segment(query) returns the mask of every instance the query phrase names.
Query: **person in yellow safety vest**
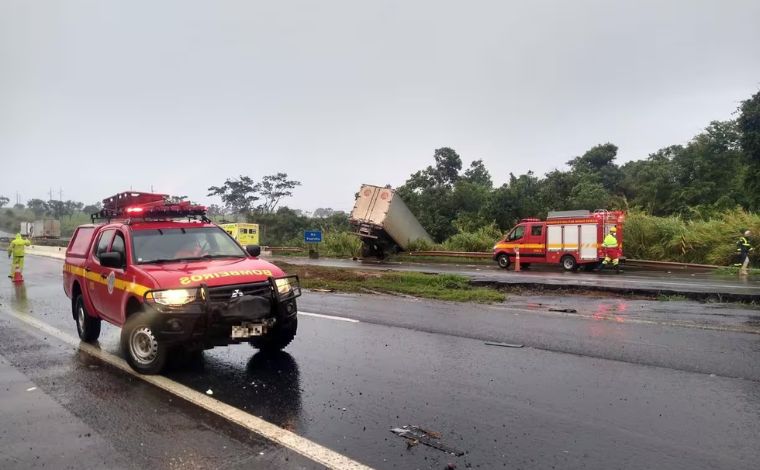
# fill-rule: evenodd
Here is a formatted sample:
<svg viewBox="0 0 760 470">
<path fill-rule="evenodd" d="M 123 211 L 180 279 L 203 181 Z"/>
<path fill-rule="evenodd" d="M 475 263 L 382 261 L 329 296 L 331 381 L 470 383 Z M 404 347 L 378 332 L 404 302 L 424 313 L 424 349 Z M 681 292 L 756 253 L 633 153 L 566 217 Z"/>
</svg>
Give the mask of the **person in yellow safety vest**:
<svg viewBox="0 0 760 470">
<path fill-rule="evenodd" d="M 617 228 L 614 226 L 610 228 L 609 232 L 604 238 L 602 246 L 604 250 L 605 257 L 602 263 L 603 267 L 607 265 L 611 262 L 613 267 L 617 268 L 619 264 L 620 252 L 618 248 L 618 242 L 616 236 Z"/>
<path fill-rule="evenodd" d="M 13 278 L 17 268 L 19 272 L 23 271 L 25 251 L 25 247 L 31 245 L 30 241 L 22 238 L 22 234 L 18 233 L 15 238 L 10 243 L 7 250 L 8 252 L 8 257 L 12 259 L 9 276 L 7 277 Z"/>
<path fill-rule="evenodd" d="M 739 239 L 737 243 L 737 252 L 739 255 L 739 263 L 735 265 L 740 268 L 739 275 L 748 275 L 749 257 L 749 253 L 754 250 L 751 246 L 749 242 L 748 238 L 751 234 L 750 230 L 746 230 L 743 235 Z"/>
</svg>

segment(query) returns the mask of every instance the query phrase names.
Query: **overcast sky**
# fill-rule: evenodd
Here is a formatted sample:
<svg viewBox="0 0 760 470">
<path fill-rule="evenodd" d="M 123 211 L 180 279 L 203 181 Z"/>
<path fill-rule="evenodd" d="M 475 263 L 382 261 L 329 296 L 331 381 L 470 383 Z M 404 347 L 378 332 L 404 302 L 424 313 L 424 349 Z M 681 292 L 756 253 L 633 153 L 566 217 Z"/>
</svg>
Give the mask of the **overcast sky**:
<svg viewBox="0 0 760 470">
<path fill-rule="evenodd" d="M 282 170 L 303 183 L 285 204 L 307 210 L 323 207 L 349 210 L 360 183 L 401 185 L 411 173 L 432 163 L 434 148 L 452 146 L 466 162 L 482 158 L 499 185 L 509 176 L 532 170 L 541 175 L 598 143 L 612 142 L 620 147 L 619 162 L 642 158 L 664 146 L 686 142 L 712 120 L 731 119 L 740 101 L 760 90 L 760 3 L 756 0 L 556 1 L 357 1 L 58 1 L 0 0 L 0 196 L 47 199 L 50 187 L 65 198 L 90 203 L 128 188 L 187 195 L 199 202 L 219 202 L 206 197 L 208 187 L 240 174 L 256 178 Z"/>
</svg>

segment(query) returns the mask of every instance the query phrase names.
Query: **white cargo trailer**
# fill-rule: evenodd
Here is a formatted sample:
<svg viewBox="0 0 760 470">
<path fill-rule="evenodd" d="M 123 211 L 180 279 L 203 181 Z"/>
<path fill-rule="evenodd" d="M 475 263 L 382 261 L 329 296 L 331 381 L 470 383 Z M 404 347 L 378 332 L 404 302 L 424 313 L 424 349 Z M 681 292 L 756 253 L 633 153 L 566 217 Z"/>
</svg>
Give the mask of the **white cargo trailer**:
<svg viewBox="0 0 760 470">
<path fill-rule="evenodd" d="M 361 185 L 355 203 L 350 215 L 350 222 L 355 232 L 363 241 L 362 255 L 382 258 L 390 253 L 406 249 L 411 241 L 422 240 L 432 243 L 431 238 L 403 201 L 392 188 L 369 185 Z"/>
<path fill-rule="evenodd" d="M 43 220 L 37 220 L 32 223 L 31 232 L 27 235 L 31 238 L 60 238 L 61 234 L 60 220 L 50 219 L 45 219 Z"/>
</svg>

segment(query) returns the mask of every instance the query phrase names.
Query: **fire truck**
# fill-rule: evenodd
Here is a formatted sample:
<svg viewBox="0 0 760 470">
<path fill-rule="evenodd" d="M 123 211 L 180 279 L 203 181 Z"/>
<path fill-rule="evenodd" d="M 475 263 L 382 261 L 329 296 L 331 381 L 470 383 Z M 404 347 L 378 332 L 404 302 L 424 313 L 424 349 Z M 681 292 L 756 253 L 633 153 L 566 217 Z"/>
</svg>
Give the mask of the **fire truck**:
<svg viewBox="0 0 760 470">
<path fill-rule="evenodd" d="M 519 254 L 521 266 L 525 267 L 535 263 L 550 264 L 560 264 L 566 271 L 574 271 L 581 267 L 590 270 L 598 266 L 606 254 L 602 245 L 604 238 L 611 228 L 615 226 L 619 249 L 622 254 L 623 245 L 625 213 L 621 211 L 596 210 L 592 213 L 588 211 L 564 211 L 550 212 L 546 220 L 534 218 L 523 219 L 513 228 L 493 247 L 493 258 L 501 268 L 507 269 Z"/>
<path fill-rule="evenodd" d="M 150 374 L 161 372 L 170 354 L 180 350 L 193 353 L 219 346 L 247 342 L 257 349 L 268 351 L 281 350 L 294 339 L 297 328 L 297 298 L 301 293 L 298 277 L 287 275 L 275 265 L 259 259 L 260 247 L 256 245 L 241 246 L 229 234 L 206 217 L 206 208 L 186 201 L 172 203 L 167 195 L 135 192 L 124 192 L 103 200 L 103 209 L 92 216 L 92 223 L 77 228 L 68 245 L 63 270 L 64 291 L 71 300 L 72 315 L 81 341 L 92 342 L 99 338 L 102 319 L 121 328 L 121 345 L 128 363 L 138 372 Z"/>
</svg>

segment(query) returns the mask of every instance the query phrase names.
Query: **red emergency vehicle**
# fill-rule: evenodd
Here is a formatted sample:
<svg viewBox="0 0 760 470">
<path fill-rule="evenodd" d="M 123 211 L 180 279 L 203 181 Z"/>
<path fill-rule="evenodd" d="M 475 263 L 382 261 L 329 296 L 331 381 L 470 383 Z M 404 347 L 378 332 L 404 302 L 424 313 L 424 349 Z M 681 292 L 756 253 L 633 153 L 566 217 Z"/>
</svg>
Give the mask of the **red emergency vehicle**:
<svg viewBox="0 0 760 470">
<path fill-rule="evenodd" d="M 588 211 L 566 211 L 550 212 L 545 221 L 535 218 L 522 220 L 501 240 L 493 247 L 493 258 L 504 270 L 514 263 L 518 250 L 521 266 L 537 263 L 560 264 L 565 270 L 572 271 L 581 266 L 589 269 L 596 267 L 605 256 L 605 250 L 602 245 L 606 235 L 613 226 L 617 228 L 618 249 L 622 254 L 623 244 L 625 213 L 621 211 L 598 210 L 592 213 Z"/>
<path fill-rule="evenodd" d="M 65 292 L 71 300 L 72 313 L 81 339 L 90 342 L 98 339 L 102 319 L 122 328 L 121 343 L 127 360 L 134 369 L 142 373 L 159 373 L 174 350 L 199 351 L 217 346 L 246 342 L 261 350 L 280 350 L 291 342 L 297 331 L 297 297 L 301 294 L 297 276 L 288 276 L 275 265 L 259 259 L 260 247 L 255 245 L 242 247 L 230 235 L 207 218 L 205 207 L 186 202 L 170 203 L 167 195 L 126 191 L 104 200 L 103 210 L 93 216 L 93 223 L 78 227 L 67 248 L 63 274 Z"/>
</svg>

